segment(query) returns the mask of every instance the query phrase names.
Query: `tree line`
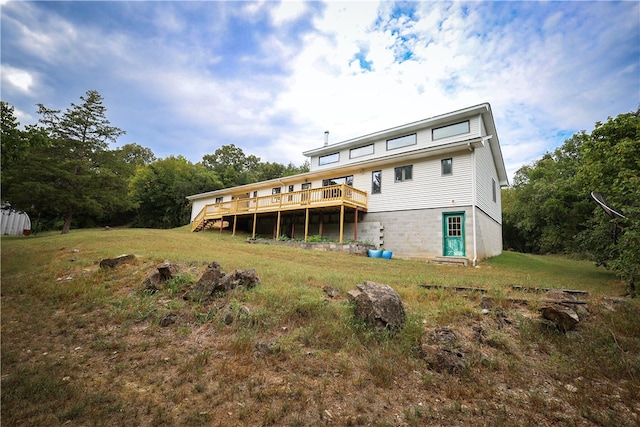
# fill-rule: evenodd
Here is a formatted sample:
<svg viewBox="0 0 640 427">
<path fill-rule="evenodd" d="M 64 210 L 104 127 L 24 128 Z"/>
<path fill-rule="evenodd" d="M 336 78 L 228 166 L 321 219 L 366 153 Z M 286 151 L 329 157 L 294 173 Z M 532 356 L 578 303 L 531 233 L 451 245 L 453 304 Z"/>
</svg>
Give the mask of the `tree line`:
<svg viewBox="0 0 640 427">
<path fill-rule="evenodd" d="M 308 163 L 298 166 L 261 161 L 257 156 L 245 155 L 242 149 L 232 144 L 223 145 L 194 164 L 181 155 L 157 159 L 151 149 L 132 142 L 115 149 L 110 148 L 126 131 L 112 125 L 108 119 L 101 94 L 91 89 L 65 111 L 50 109 L 38 103 L 39 123 L 21 127 L 15 115 L 14 107 L 7 102 L 1 101 L 1 179 L 2 203 L 14 209 L 27 212 L 36 231 L 60 229 L 67 234 L 72 227 L 88 227 L 110 225 L 127 225 L 152 228 L 170 228 L 188 224 L 191 215 L 190 204 L 185 197 L 189 195 L 286 176 L 308 171 Z"/>
<path fill-rule="evenodd" d="M 503 233 L 504 247 L 523 252 L 565 254 L 590 257 L 598 264 L 614 270 L 628 283 L 631 292 L 635 294 L 635 284 L 640 277 L 640 109 L 634 112 L 621 114 L 604 122 L 597 122 L 592 132 L 581 131 L 565 141 L 563 145 L 534 162 L 519 169 L 514 176 L 513 185 L 502 192 L 503 212 Z M 610 216 L 592 199 L 591 192 L 602 193 L 607 205 L 624 215 L 624 218 Z"/>
</svg>

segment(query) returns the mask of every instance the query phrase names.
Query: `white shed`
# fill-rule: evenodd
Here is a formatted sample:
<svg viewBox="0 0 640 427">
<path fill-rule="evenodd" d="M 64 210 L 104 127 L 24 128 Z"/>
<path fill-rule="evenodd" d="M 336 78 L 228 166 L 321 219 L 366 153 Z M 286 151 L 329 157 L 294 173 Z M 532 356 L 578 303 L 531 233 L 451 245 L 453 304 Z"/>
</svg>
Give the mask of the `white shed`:
<svg viewBox="0 0 640 427">
<path fill-rule="evenodd" d="M 1 209 L 0 230 L 0 235 L 29 235 L 31 228 L 31 222 L 27 213 L 18 211 L 8 208 Z"/>
</svg>

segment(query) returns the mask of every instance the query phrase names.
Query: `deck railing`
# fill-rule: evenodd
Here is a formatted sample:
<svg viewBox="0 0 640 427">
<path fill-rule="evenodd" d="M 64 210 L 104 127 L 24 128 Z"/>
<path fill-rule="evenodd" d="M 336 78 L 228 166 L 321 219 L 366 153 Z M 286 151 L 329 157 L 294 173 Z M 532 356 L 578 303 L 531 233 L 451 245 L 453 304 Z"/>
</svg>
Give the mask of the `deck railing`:
<svg viewBox="0 0 640 427">
<path fill-rule="evenodd" d="M 344 184 L 337 185 L 258 197 L 223 202 L 204 206 L 194 219 L 192 223 L 192 231 L 196 230 L 206 219 L 219 219 L 225 216 L 255 213 L 261 213 L 300 209 L 339 206 L 367 208 L 367 193 L 363 191 Z"/>
</svg>

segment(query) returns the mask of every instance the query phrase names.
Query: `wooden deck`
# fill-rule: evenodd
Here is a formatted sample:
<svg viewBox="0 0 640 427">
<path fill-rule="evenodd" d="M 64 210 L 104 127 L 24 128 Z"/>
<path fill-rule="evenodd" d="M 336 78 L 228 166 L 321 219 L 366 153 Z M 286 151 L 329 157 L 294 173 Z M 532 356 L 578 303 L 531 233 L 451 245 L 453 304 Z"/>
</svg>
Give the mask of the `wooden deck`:
<svg viewBox="0 0 640 427">
<path fill-rule="evenodd" d="M 244 215 L 268 213 L 308 209 L 315 209 L 332 207 L 357 208 L 366 211 L 367 207 L 367 195 L 365 191 L 359 190 L 344 184 L 313 189 L 303 190 L 254 198 L 238 199 L 231 201 L 206 205 L 196 216 L 191 224 L 191 230 L 194 232 L 202 230 L 209 221 L 222 220 L 226 217 Z"/>
</svg>

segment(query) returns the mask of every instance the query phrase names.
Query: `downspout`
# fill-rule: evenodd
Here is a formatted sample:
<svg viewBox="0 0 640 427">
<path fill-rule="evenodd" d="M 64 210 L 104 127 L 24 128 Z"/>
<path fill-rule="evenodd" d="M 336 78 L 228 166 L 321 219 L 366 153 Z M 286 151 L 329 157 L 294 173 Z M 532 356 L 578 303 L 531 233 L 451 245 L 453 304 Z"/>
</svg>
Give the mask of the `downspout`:
<svg viewBox="0 0 640 427">
<path fill-rule="evenodd" d="M 475 149 L 469 143 L 469 148 L 471 151 L 472 175 L 472 222 L 473 244 L 473 256 L 472 265 L 475 267 L 477 264 L 477 241 L 476 218 L 476 168 Z"/>
</svg>

